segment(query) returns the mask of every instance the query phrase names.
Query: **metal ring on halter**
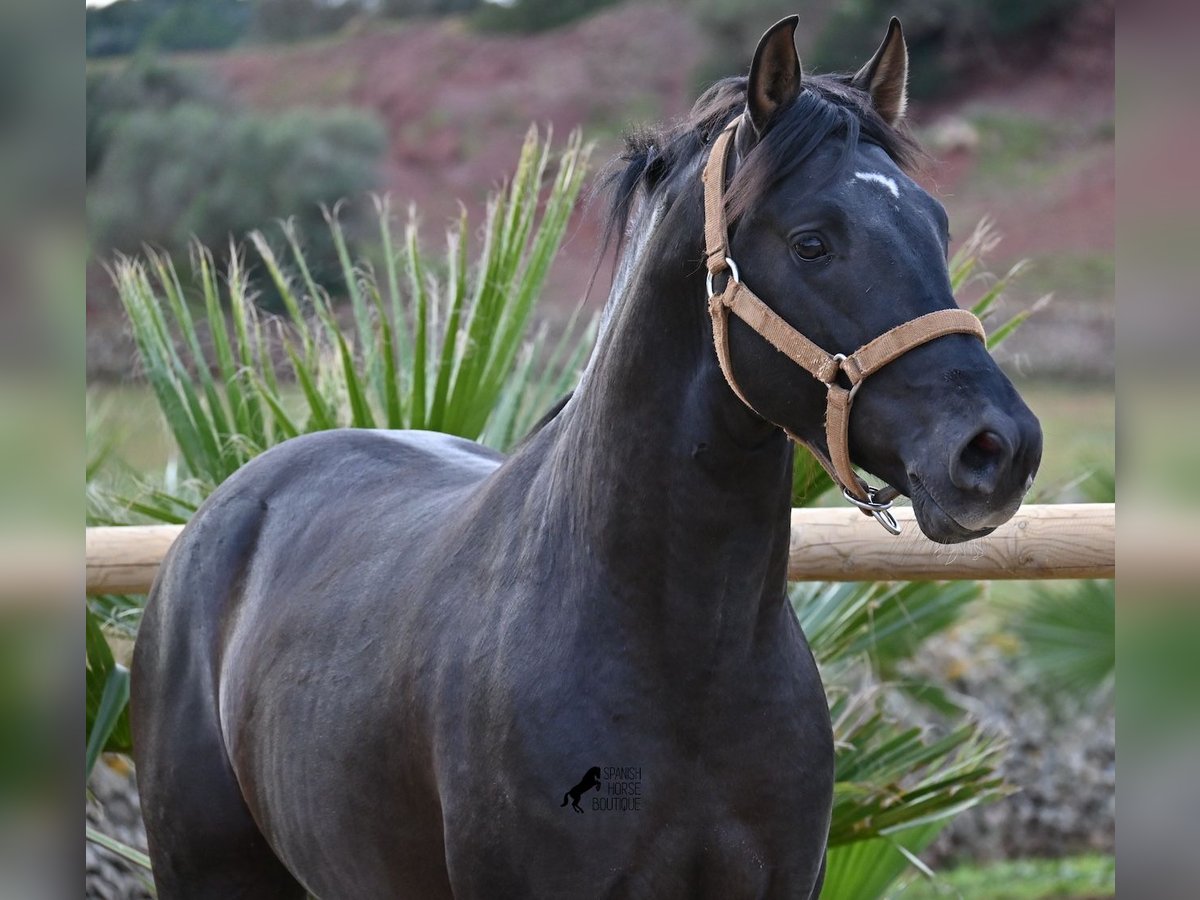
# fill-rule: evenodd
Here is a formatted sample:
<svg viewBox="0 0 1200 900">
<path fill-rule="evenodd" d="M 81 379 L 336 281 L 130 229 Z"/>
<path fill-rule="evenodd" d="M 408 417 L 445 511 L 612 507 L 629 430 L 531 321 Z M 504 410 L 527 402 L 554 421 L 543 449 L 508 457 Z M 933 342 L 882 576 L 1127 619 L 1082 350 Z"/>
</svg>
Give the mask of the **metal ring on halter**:
<svg viewBox="0 0 1200 900">
<path fill-rule="evenodd" d="M 862 500 L 855 497 L 849 492 L 848 488 L 843 487 L 843 495 L 845 499 L 861 509 L 871 512 L 888 510 L 892 505 L 891 501 L 883 503 L 877 502 L 874 499 L 878 489 L 868 486 L 865 489 L 868 495 L 868 500 Z"/>
<path fill-rule="evenodd" d="M 841 364 L 847 360 L 847 354 L 837 353 L 830 357 L 838 365 L 838 369 L 834 374 L 831 381 L 826 383 L 828 387 L 833 387 L 837 381 L 837 372 L 845 373 L 845 370 L 841 368 Z M 852 401 L 857 393 L 864 380 L 860 378 L 859 380 L 855 381 L 851 379 L 851 387 L 848 392 L 848 400 Z"/>
<path fill-rule="evenodd" d="M 888 531 L 894 535 L 899 535 L 902 529 L 890 510 L 893 502 L 880 503 L 875 501 L 876 489 L 866 485 L 868 500 L 861 500 L 853 496 L 847 488 L 843 488 L 842 492 L 845 499 L 859 508 L 868 512 Z"/>
<path fill-rule="evenodd" d="M 876 510 L 872 512 L 873 517 L 892 535 L 901 535 L 902 529 L 895 517 L 888 509 Z"/>
<path fill-rule="evenodd" d="M 729 257 L 725 257 L 725 262 L 729 268 L 730 272 L 730 277 L 733 282 L 740 282 L 740 274 L 736 263 Z M 707 275 L 706 282 L 707 296 L 711 299 L 715 294 L 713 285 L 714 273 L 710 270 Z"/>
</svg>

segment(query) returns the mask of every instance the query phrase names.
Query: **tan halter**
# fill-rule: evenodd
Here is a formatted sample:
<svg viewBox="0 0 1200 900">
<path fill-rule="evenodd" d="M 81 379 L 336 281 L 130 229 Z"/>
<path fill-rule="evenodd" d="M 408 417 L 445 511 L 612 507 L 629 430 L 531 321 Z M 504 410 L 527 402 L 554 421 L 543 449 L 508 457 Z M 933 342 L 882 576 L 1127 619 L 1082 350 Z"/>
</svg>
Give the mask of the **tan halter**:
<svg viewBox="0 0 1200 900">
<path fill-rule="evenodd" d="M 977 316 L 958 308 L 934 311 L 896 326 L 849 354 L 830 354 L 804 336 L 760 300 L 741 280 L 740 272 L 730 256 L 725 208 L 725 177 L 729 150 L 734 138 L 736 120 L 716 137 L 703 173 L 707 283 L 715 346 L 722 373 L 732 390 L 747 407 L 755 411 L 734 379 L 728 341 L 728 312 L 733 312 L 748 326 L 827 387 L 825 431 L 828 454 L 784 428 L 790 439 L 807 448 L 843 491 L 845 498 L 876 519 L 889 531 L 898 535 L 901 529 L 888 509 L 899 492 L 891 486 L 872 488 L 854 472 L 849 453 L 849 415 L 854 396 L 865 379 L 910 350 L 949 333 L 967 333 L 986 341 L 986 334 Z M 729 279 L 721 294 L 714 293 L 713 278 L 728 271 Z M 844 373 L 851 386 L 845 389 L 836 382 L 839 372 Z"/>
</svg>

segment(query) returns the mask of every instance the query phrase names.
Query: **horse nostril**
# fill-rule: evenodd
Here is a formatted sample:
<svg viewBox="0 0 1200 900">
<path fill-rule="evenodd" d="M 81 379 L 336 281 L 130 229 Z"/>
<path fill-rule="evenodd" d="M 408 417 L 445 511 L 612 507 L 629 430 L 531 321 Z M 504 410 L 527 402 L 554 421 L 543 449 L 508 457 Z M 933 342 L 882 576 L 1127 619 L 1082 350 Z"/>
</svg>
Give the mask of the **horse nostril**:
<svg viewBox="0 0 1200 900">
<path fill-rule="evenodd" d="M 1003 439 L 993 432 L 984 430 L 969 442 L 967 450 L 972 451 L 974 455 L 985 458 L 999 455 L 1004 452 L 1005 446 Z"/>
<path fill-rule="evenodd" d="M 992 494 L 1013 458 L 1012 447 L 1006 439 L 995 431 L 986 429 L 979 432 L 964 445 L 957 458 L 952 461 L 950 473 L 952 482 L 960 489 Z"/>
</svg>

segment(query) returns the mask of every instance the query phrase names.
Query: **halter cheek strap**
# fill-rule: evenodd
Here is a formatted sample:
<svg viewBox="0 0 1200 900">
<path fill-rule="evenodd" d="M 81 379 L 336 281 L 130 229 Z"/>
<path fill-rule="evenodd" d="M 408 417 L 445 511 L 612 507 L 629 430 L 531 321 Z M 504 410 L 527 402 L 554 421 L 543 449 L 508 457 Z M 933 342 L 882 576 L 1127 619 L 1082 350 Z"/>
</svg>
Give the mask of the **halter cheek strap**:
<svg viewBox="0 0 1200 900">
<path fill-rule="evenodd" d="M 703 173 L 707 284 L 715 347 L 721 370 L 731 389 L 748 408 L 755 411 L 734 378 L 728 338 L 728 317 L 731 312 L 788 358 L 827 387 L 825 434 L 828 452 L 784 428 L 789 438 L 807 448 L 843 491 L 844 497 L 896 535 L 901 530 L 888 509 L 899 492 L 893 487 L 873 488 L 854 471 L 849 452 L 849 415 L 855 395 L 865 379 L 910 350 L 950 333 L 967 333 L 986 342 L 986 334 L 976 315 L 958 308 L 935 311 L 900 324 L 849 354 L 830 354 L 799 332 L 758 298 L 742 281 L 740 273 L 730 255 L 724 201 L 725 173 L 736 126 L 732 124 L 717 136 Z M 725 288 L 719 295 L 713 289 L 714 276 L 724 273 L 729 275 Z M 851 387 L 845 388 L 838 384 L 838 373 L 844 374 Z"/>
</svg>

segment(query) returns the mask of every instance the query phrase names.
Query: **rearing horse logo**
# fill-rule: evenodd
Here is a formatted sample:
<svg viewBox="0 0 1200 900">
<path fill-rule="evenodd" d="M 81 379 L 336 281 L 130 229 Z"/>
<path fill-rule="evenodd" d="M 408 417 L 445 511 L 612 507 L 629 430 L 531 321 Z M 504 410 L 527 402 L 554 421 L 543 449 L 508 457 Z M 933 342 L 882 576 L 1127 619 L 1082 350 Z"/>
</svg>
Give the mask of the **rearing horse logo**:
<svg viewBox="0 0 1200 900">
<path fill-rule="evenodd" d="M 572 807 L 576 812 L 583 813 L 584 811 L 579 805 L 579 800 L 586 791 L 594 789 L 599 792 L 601 785 L 601 767 L 591 767 L 580 782 L 566 793 L 560 806 L 565 807 L 570 798 Z"/>
</svg>

